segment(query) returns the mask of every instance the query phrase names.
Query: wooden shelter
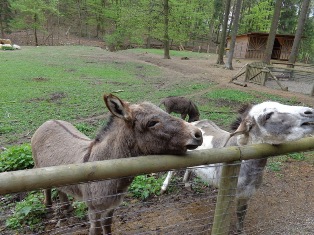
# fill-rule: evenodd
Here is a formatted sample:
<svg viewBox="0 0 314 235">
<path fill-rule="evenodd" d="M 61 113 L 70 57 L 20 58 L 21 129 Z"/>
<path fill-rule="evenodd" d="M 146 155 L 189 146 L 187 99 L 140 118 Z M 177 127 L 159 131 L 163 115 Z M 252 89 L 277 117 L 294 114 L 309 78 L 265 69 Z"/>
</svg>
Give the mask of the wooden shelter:
<svg viewBox="0 0 314 235">
<path fill-rule="evenodd" d="M 244 34 L 236 36 L 236 40 L 234 54 L 234 58 L 246 58 L 259 59 L 263 58 L 266 48 L 267 40 L 269 33 L 261 33 L 253 32 L 251 33 Z M 271 59 L 276 60 L 288 60 L 290 54 L 294 39 L 294 35 L 277 34 L 275 38 Z M 231 39 L 230 36 L 227 40 L 228 49 L 230 44 Z"/>
</svg>

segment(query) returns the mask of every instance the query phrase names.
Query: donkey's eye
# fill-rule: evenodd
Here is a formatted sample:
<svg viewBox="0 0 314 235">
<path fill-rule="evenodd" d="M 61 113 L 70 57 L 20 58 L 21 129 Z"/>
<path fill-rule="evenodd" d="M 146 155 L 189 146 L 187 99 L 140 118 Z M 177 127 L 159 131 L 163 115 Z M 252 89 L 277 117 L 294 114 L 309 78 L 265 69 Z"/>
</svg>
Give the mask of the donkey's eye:
<svg viewBox="0 0 314 235">
<path fill-rule="evenodd" d="M 268 113 L 265 117 L 265 120 L 271 119 L 270 118 L 273 114 L 273 112 Z"/>
<path fill-rule="evenodd" d="M 149 121 L 147 124 L 148 129 L 149 128 L 154 126 L 160 122 L 157 121 Z"/>
</svg>

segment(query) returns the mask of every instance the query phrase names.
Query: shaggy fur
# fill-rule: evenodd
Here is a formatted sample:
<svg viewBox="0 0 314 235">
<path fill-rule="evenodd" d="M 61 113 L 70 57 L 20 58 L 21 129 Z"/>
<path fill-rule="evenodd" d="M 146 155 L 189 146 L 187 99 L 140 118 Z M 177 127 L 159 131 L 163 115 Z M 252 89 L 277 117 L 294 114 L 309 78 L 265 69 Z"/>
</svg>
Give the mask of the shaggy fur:
<svg viewBox="0 0 314 235">
<path fill-rule="evenodd" d="M 100 132 L 94 140 L 90 140 L 88 137 L 81 133 L 70 123 L 63 121 L 51 120 L 46 122 L 36 130 L 31 141 L 35 167 L 45 167 L 104 160 L 132 157 L 143 155 L 170 154 L 183 154 L 189 149 L 194 149 L 202 144 L 202 134 L 199 129 L 188 123 L 180 119 L 171 116 L 151 103 L 145 102 L 138 104 L 130 104 L 112 95 L 105 95 L 104 98 L 106 105 L 112 115 L 109 122 Z M 93 235 L 100 234 L 111 234 L 111 225 L 114 208 L 120 205 L 123 199 L 125 193 L 134 178 L 130 177 L 68 186 L 58 188 L 60 200 L 66 204 L 68 200 L 66 194 L 70 194 L 77 199 L 85 201 L 88 207 L 90 226 L 89 234 Z M 45 190 L 45 202 L 47 206 L 51 206 L 51 190 Z"/>
<path fill-rule="evenodd" d="M 200 114 L 198 109 L 196 105 L 190 100 L 184 97 L 181 97 L 171 96 L 161 100 L 159 107 L 164 104 L 167 113 L 172 113 L 172 112 L 180 114 L 182 119 L 185 120 L 187 115 L 189 116 L 188 122 L 192 122 L 197 121 L 199 120 Z"/>
</svg>

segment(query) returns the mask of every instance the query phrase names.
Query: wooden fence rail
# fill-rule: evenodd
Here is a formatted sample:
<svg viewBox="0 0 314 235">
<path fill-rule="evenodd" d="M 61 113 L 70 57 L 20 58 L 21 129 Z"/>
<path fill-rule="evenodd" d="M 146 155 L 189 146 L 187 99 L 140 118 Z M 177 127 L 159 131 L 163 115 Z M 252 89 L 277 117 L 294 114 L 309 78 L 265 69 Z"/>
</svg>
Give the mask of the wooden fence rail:
<svg viewBox="0 0 314 235">
<path fill-rule="evenodd" d="M 314 150 L 314 137 L 310 137 L 295 141 L 288 142 L 280 145 L 258 144 L 239 147 L 229 147 L 205 150 L 192 151 L 183 156 L 167 155 L 153 155 L 102 161 L 42 168 L 17 171 L 0 173 L 0 195 L 4 194 L 27 191 L 92 181 L 124 177 L 147 173 L 163 171 L 216 163 L 224 163 L 252 159 L 256 159 L 296 152 L 301 152 Z M 235 193 L 228 193 L 227 197 L 223 195 L 218 194 L 213 226 L 212 235 L 221 234 L 228 234 L 230 223 L 230 213 L 223 213 L 229 216 L 221 216 L 221 210 L 229 211 L 231 207 L 231 203 L 234 199 Z M 232 165 L 224 164 L 222 179 L 226 179 L 220 182 L 220 189 L 235 191 L 237 183 L 237 177 L 227 177 L 229 175 L 239 171 L 239 165 Z"/>
</svg>

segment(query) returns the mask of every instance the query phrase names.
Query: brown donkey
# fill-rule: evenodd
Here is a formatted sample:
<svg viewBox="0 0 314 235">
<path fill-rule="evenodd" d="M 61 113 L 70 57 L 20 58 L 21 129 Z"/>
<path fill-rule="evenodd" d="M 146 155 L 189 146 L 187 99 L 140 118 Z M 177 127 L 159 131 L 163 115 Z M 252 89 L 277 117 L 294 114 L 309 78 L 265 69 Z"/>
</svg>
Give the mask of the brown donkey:
<svg viewBox="0 0 314 235">
<path fill-rule="evenodd" d="M 184 121 L 187 115 L 189 116 L 188 122 L 192 122 L 197 121 L 199 120 L 200 114 L 198 109 L 196 105 L 190 100 L 184 97 L 173 96 L 169 96 L 161 100 L 159 106 L 164 105 L 167 112 L 170 113 L 172 112 L 181 114 L 181 117 Z"/>
<path fill-rule="evenodd" d="M 150 103 L 145 102 L 138 104 L 130 104 L 111 94 L 109 95 L 104 95 L 104 100 L 108 109 L 112 114 L 108 123 L 99 133 L 93 141 L 80 132 L 70 123 L 63 121 L 51 120 L 46 122 L 40 126 L 33 136 L 31 141 L 34 161 L 36 167 L 45 167 L 77 163 L 132 157 L 143 155 L 166 154 L 183 154 L 189 149 L 194 149 L 202 144 L 202 134 L 200 130 L 192 125 L 178 118 L 173 117 L 156 106 Z M 77 199 L 85 201 L 88 207 L 90 226 L 89 234 L 111 234 L 111 227 L 113 212 L 115 208 L 121 204 L 125 193 L 134 178 L 124 178 L 67 186 L 58 188 L 60 200 L 67 203 L 67 193 L 71 195 Z M 52 205 L 51 196 L 51 190 L 45 190 L 45 201 L 47 206 Z"/>
</svg>

